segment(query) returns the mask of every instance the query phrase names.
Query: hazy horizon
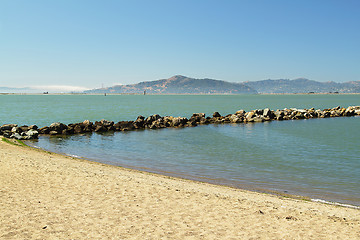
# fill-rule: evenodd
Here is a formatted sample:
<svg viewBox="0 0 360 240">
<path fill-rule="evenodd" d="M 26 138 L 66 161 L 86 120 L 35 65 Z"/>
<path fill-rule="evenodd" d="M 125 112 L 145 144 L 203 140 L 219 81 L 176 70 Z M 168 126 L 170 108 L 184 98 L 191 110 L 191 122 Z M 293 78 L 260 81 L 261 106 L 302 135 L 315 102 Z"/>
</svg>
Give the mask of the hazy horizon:
<svg viewBox="0 0 360 240">
<path fill-rule="evenodd" d="M 112 87 L 118 85 L 128 85 L 126 84 L 119 84 L 121 83 L 110 86 L 107 86 L 103 85 L 98 87 L 92 88 L 88 88 L 80 86 L 59 85 L 37 86 L 24 86 L 20 87 L 2 86 L 0 84 L 0 91 L 2 90 L 9 89 L 9 91 L 2 91 L 2 93 L 41 93 L 45 92 L 54 93 L 69 93 L 73 92 L 76 93 L 80 93 L 87 90 L 98 89 Z M 290 79 L 284 79 L 286 78 L 278 79 L 267 79 L 259 80 L 257 81 L 276 80 L 289 80 L 291 81 L 299 79 L 305 79 L 307 78 L 303 78 L 299 77 L 300 78 Z M 240 83 L 244 83 L 246 86 L 246 83 L 253 82 L 257 82 L 255 81 L 245 81 L 243 82 L 237 82 Z M 148 81 L 151 81 L 162 80 L 160 79 L 155 79 L 151 80 Z M 323 81 L 323 83 L 332 82 L 330 81 Z M 132 84 L 136 84 L 144 81 L 141 81 L 136 83 L 130 83 Z M 223 79 L 213 79 L 216 80 L 221 80 Z M 309 80 L 314 80 L 312 79 L 306 79 Z M 340 82 L 335 82 L 338 83 L 342 83 Z M 190 76 L 186 76 L 184 77 L 188 77 Z M 226 82 L 230 82 L 232 81 L 228 81 Z M 179 75 L 182 76 L 184 75 Z M 321 81 L 316 81 L 319 82 Z"/>
</svg>

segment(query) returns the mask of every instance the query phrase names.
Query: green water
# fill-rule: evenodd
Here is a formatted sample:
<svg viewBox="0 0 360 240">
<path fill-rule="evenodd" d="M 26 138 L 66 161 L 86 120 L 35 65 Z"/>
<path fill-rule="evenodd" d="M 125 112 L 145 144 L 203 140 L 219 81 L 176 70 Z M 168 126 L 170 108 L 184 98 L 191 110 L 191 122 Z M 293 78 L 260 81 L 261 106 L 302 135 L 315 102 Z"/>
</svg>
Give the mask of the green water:
<svg viewBox="0 0 360 240">
<path fill-rule="evenodd" d="M 209 115 L 216 111 L 223 115 L 234 113 L 238 110 L 243 109 L 247 111 L 262 108 L 280 109 L 292 107 L 299 108 L 325 108 L 339 106 L 360 105 L 360 95 L 145 95 L 107 95 L 106 97 L 102 95 L 0 95 L 0 124 L 8 123 L 25 124 L 36 124 L 40 126 L 48 125 L 56 121 L 62 122 L 67 124 L 77 122 L 81 122 L 86 119 L 93 121 L 104 119 L 113 121 L 128 120 L 135 120 L 138 115 L 148 116 L 154 114 L 188 117 L 197 112 L 203 112 Z"/>
<path fill-rule="evenodd" d="M 269 122 L 253 124 L 237 124 L 198 126 L 194 128 L 149 130 L 100 134 L 96 133 L 63 137 L 43 137 L 29 144 L 50 150 L 92 159 L 101 162 L 204 181 L 252 189 L 263 189 L 307 196 L 314 198 L 360 206 L 360 117 L 345 117 L 340 118 Z M 103 118 L 114 121 L 125 120 L 133 120 L 140 114 L 146 116 L 154 114 L 190 117 L 193 112 L 204 112 L 208 115 L 217 110 L 224 115 L 243 109 L 248 110 L 269 107 L 273 109 L 289 107 L 306 108 L 325 108 L 339 106 L 360 105 L 360 95 L 225 95 L 213 96 L 206 95 L 196 96 L 190 95 L 136 96 L 132 95 L 96 96 L 42 96 L 0 96 L 1 112 L 0 116 L 1 124 L 8 123 L 48 125 L 56 121 L 67 123 L 78 122 L 88 119 L 92 121 L 99 120 Z"/>
</svg>

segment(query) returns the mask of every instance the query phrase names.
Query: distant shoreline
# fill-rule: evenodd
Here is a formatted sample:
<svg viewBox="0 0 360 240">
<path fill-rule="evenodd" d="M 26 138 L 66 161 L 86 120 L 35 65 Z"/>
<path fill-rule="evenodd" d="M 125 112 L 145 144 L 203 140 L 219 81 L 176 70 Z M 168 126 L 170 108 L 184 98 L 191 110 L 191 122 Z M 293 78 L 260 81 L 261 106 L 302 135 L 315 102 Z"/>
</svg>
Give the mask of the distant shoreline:
<svg viewBox="0 0 360 240">
<path fill-rule="evenodd" d="M 360 95 L 360 93 L 265 93 L 247 94 L 243 94 L 221 93 L 215 93 L 211 94 L 207 93 L 147 93 L 146 95 L 207 95 L 211 96 L 222 95 Z M 86 95 L 90 96 L 93 95 L 97 95 L 102 96 L 106 94 L 102 93 L 46 93 L 48 94 L 40 93 L 0 93 L 0 95 Z M 109 95 L 144 95 L 143 93 L 106 93 L 107 97 Z"/>
</svg>

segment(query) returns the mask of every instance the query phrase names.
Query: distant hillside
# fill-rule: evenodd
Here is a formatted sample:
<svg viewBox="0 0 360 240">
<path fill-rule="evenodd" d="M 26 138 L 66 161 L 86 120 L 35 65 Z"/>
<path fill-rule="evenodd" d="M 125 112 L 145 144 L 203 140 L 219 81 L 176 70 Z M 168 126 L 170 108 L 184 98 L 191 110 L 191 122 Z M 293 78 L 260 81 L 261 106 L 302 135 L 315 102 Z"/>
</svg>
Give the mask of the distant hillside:
<svg viewBox="0 0 360 240">
<path fill-rule="evenodd" d="M 260 93 L 310 93 L 308 92 L 323 93 L 335 92 L 344 93 L 360 93 L 360 81 L 346 82 L 342 83 L 330 82 L 319 82 L 302 78 L 291 80 L 288 79 L 267 80 L 248 82 L 242 82 L 252 88 L 257 90 Z"/>
<path fill-rule="evenodd" d="M 34 89 L 28 88 L 14 88 L 4 87 L 0 87 L 0 93 L 28 93 L 26 92 L 32 93 L 37 92 Z M 37 90 L 38 93 L 39 91 Z"/>
<path fill-rule="evenodd" d="M 111 87 L 106 88 L 96 89 L 85 91 L 85 93 L 143 93 L 145 90 L 147 93 L 158 94 L 226 94 L 253 94 L 258 92 L 250 87 L 242 83 L 232 83 L 224 81 L 219 80 L 207 79 L 196 79 L 183 76 L 177 75 L 168 79 L 164 79 L 152 81 L 141 82 L 137 84 L 125 85 L 118 85 Z"/>
</svg>

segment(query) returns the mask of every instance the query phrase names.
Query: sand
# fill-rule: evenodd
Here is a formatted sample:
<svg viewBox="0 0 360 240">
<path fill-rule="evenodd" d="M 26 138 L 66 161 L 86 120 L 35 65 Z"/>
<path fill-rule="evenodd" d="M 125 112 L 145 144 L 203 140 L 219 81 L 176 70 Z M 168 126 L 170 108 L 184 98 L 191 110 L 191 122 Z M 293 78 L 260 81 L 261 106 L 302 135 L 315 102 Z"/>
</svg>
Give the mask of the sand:
<svg viewBox="0 0 360 240">
<path fill-rule="evenodd" d="M 360 239 L 360 210 L 282 197 L 169 177 L 131 170 L 64 156 L 26 147 L 14 146 L 0 140 L 0 239 Z"/>
</svg>

